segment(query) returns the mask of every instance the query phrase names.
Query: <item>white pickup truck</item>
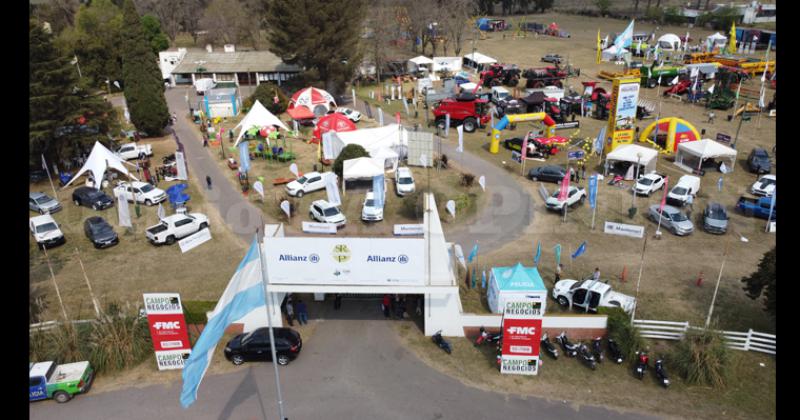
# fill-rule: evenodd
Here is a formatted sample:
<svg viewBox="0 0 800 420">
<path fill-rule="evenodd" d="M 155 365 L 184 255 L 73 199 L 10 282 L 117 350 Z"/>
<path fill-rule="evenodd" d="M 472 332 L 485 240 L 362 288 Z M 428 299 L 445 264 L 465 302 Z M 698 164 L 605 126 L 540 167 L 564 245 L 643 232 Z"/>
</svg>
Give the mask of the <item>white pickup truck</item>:
<svg viewBox="0 0 800 420">
<path fill-rule="evenodd" d="M 185 237 L 209 227 L 208 217 L 200 213 L 191 213 L 189 214 L 176 214 L 165 217 L 161 222 L 156 225 L 149 227 L 146 231 L 146 238 L 153 244 L 166 244 L 171 245 L 177 240 Z"/>
<path fill-rule="evenodd" d="M 142 203 L 149 206 L 157 204 L 167 199 L 167 194 L 162 190 L 144 182 L 137 181 L 133 181 L 130 183 L 122 181 L 118 183 L 114 190 L 114 195 L 118 196 L 122 195 L 127 201 Z"/>
<path fill-rule="evenodd" d="M 150 144 L 137 145 L 136 143 L 128 143 L 121 146 L 116 152 L 117 155 L 126 160 L 137 159 L 141 159 L 145 157 L 150 157 L 153 155 L 152 148 Z"/>
</svg>

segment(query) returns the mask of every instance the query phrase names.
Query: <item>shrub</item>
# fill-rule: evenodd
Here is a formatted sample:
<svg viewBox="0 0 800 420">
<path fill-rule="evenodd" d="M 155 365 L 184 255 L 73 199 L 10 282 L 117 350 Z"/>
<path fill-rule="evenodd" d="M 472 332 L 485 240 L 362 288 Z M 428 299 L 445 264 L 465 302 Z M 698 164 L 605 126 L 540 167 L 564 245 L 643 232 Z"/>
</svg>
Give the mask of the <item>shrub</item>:
<svg viewBox="0 0 800 420">
<path fill-rule="evenodd" d="M 648 21 L 656 22 L 658 23 L 662 23 L 664 18 L 664 10 L 661 8 L 648 8 L 645 13 L 643 20 Z"/>
<path fill-rule="evenodd" d="M 339 155 L 336 159 L 334 163 L 332 168 L 333 172 L 337 174 L 341 179 L 343 168 L 343 161 L 363 157 L 370 157 L 369 153 L 361 146 L 357 144 L 349 144 L 344 147 Z"/>
<path fill-rule="evenodd" d="M 468 188 L 472 187 L 475 179 L 475 175 L 467 173 L 462 173 L 460 179 L 460 185 Z"/>
<path fill-rule="evenodd" d="M 677 372 L 690 384 L 697 385 L 707 385 L 717 388 L 724 387 L 730 372 L 731 364 L 731 350 L 726 347 L 724 339 L 720 334 L 710 330 L 690 330 L 674 349 L 670 356 L 670 360 L 675 367 Z"/>
<path fill-rule="evenodd" d="M 109 314 L 104 317 L 98 323 L 94 324 L 90 334 L 84 339 L 88 348 L 87 355 L 92 367 L 98 372 L 121 370 L 134 366 L 142 361 L 150 354 L 152 347 L 149 328 L 145 317 L 138 317 L 138 313 L 129 311 Z"/>
<path fill-rule="evenodd" d="M 418 190 L 403 197 L 401 208 L 401 213 L 404 217 L 421 219 L 424 215 L 424 193 L 427 192 Z M 447 211 L 443 209 L 447 200 L 444 194 L 438 192 L 434 192 L 434 198 L 437 204 L 440 217 Z M 458 202 L 457 204 L 457 210 L 458 208 Z"/>
<path fill-rule="evenodd" d="M 462 193 L 453 198 L 456 205 L 456 209 L 458 213 L 466 210 L 472 207 L 474 204 L 477 196 L 473 193 Z"/>
<path fill-rule="evenodd" d="M 288 108 L 289 100 L 280 87 L 271 82 L 262 82 L 248 98 L 243 103 L 243 108 L 248 110 L 252 107 L 256 100 L 258 100 L 271 112 L 276 115 L 283 113 Z M 275 103 L 274 99 L 277 94 L 278 98 L 278 103 Z"/>
<path fill-rule="evenodd" d="M 635 353 L 644 346 L 644 341 L 636 327 L 631 322 L 630 315 L 626 313 L 620 308 L 606 308 L 602 307 L 597 311 L 601 314 L 606 314 L 608 317 L 607 325 L 608 331 L 608 337 L 617 342 L 625 358 L 632 359 L 635 357 Z"/>
<path fill-rule="evenodd" d="M 666 24 L 679 25 L 685 22 L 685 18 L 683 17 L 679 8 L 677 7 L 673 6 L 665 9 L 663 13 L 663 22 Z"/>
<path fill-rule="evenodd" d="M 611 4 L 611 0 L 595 0 L 595 4 L 598 9 L 602 17 L 608 14 L 610 10 Z"/>
<path fill-rule="evenodd" d="M 182 301 L 186 325 L 187 324 L 207 324 L 207 318 L 206 313 L 213 310 L 218 302 L 215 301 Z"/>
</svg>

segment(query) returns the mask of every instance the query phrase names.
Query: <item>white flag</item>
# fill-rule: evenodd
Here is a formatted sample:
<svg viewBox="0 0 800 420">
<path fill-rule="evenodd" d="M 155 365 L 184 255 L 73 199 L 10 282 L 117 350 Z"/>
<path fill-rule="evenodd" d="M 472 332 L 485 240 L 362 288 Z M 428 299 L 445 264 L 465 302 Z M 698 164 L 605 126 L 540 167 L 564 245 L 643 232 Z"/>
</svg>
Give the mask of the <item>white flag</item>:
<svg viewBox="0 0 800 420">
<path fill-rule="evenodd" d="M 298 122 L 295 120 L 293 120 L 293 129 L 294 133 L 297 133 L 299 130 Z"/>
<path fill-rule="evenodd" d="M 47 171 L 49 172 L 47 167 L 46 165 L 46 161 L 44 156 L 43 154 L 41 155 L 42 161 L 42 166 L 43 170 Z"/>
<path fill-rule="evenodd" d="M 456 212 L 456 205 L 454 201 L 453 200 L 449 200 L 446 204 L 446 208 L 449 213 L 455 218 Z"/>
<path fill-rule="evenodd" d="M 118 210 L 119 226 L 124 227 L 132 227 L 132 224 L 127 200 L 123 194 L 117 194 L 118 202 Z"/>
<path fill-rule="evenodd" d="M 356 94 L 355 89 L 353 89 L 351 90 L 353 102 L 353 107 L 357 106 L 356 105 Z"/>
<path fill-rule="evenodd" d="M 299 177 L 299 172 L 296 163 L 292 163 L 289 168 L 290 172 L 294 174 L 296 176 L 294 177 Z"/>
<path fill-rule="evenodd" d="M 449 114 L 445 114 L 445 134 L 444 132 L 445 137 L 448 137 L 450 124 L 451 119 L 450 118 L 450 114 L 448 113 Z"/>
<path fill-rule="evenodd" d="M 679 79 L 678 75 L 677 77 L 676 75 L 675 78 L 669 83 L 672 85 L 674 85 L 678 83 Z"/>
<path fill-rule="evenodd" d="M 458 127 L 457 125 L 458 141 L 458 146 L 457 150 L 458 152 L 462 152 L 464 151 L 463 146 L 463 125 L 459 125 Z"/>
<path fill-rule="evenodd" d="M 286 200 L 285 200 L 280 203 L 280 207 L 284 212 L 287 216 L 287 218 L 290 218 L 291 217 L 290 208 L 290 203 Z"/>
<path fill-rule="evenodd" d="M 713 84 L 709 87 L 708 92 L 713 94 L 715 86 L 715 84 L 714 86 Z"/>
<path fill-rule="evenodd" d="M 657 82 L 657 84 L 660 86 L 661 85 L 662 77 L 660 74 Z"/>
<path fill-rule="evenodd" d="M 71 60 L 70 64 L 74 65 L 78 63 L 78 59 L 76 55 L 75 54 L 73 60 Z"/>
<path fill-rule="evenodd" d="M 759 103 L 759 108 L 765 108 L 765 90 L 763 86 L 762 86 L 760 94 Z"/>
<path fill-rule="evenodd" d="M 114 81 L 114 85 L 119 89 L 120 89 L 120 86 L 119 81 Z"/>
<path fill-rule="evenodd" d="M 328 172 L 326 182 L 327 201 L 332 205 L 337 206 L 342 204 L 338 189 L 337 180 L 337 176 L 332 172 Z"/>
<path fill-rule="evenodd" d="M 483 175 L 482 174 L 479 178 L 478 182 L 484 192 L 485 192 L 485 176 Z"/>
<path fill-rule="evenodd" d="M 260 194 L 260 195 L 263 201 L 265 195 L 264 192 L 263 183 L 262 185 L 261 181 L 256 181 L 253 185 L 253 189 Z"/>
<path fill-rule="evenodd" d="M 166 217 L 166 213 L 162 203 L 159 203 L 159 205 L 157 211 L 157 215 L 160 220 L 165 218 Z"/>
<path fill-rule="evenodd" d="M 379 126 L 383 126 L 384 124 L 383 113 L 382 108 L 378 107 L 378 120 Z"/>
<path fill-rule="evenodd" d="M 176 159 L 177 179 L 180 180 L 186 180 L 188 179 L 185 161 L 184 153 L 176 150 L 175 155 Z"/>
<path fill-rule="evenodd" d="M 691 78 L 695 78 L 698 77 L 699 72 L 699 68 L 697 67 L 692 67 L 690 72 L 690 76 Z"/>
</svg>

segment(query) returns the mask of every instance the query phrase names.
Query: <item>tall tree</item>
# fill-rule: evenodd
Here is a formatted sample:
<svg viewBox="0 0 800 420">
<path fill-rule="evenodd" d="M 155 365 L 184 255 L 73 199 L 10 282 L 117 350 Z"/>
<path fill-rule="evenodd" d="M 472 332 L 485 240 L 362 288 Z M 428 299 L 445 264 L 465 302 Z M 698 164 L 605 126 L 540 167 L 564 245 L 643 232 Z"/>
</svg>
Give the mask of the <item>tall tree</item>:
<svg viewBox="0 0 800 420">
<path fill-rule="evenodd" d="M 57 157 L 70 157 L 79 149 L 88 149 L 95 141 L 106 140 L 108 133 L 116 132 L 119 127 L 115 112 L 109 103 L 97 96 L 93 96 L 78 87 L 78 79 L 74 66 L 70 64 L 69 58 L 60 52 L 54 44 L 52 35 L 42 30 L 42 22 L 31 19 L 29 29 L 29 67 L 30 71 L 29 84 L 29 126 L 30 164 L 41 163 L 40 154 L 44 154 L 50 162 Z"/>
<path fill-rule="evenodd" d="M 237 44 L 248 41 L 253 47 L 257 47 L 259 22 L 259 14 L 247 9 L 243 1 L 237 0 L 213 0 L 205 11 L 200 23 L 200 27 L 208 32 L 206 39 L 211 42 L 226 44 Z"/>
<path fill-rule="evenodd" d="M 539 11 L 540 13 L 544 13 L 549 9 L 553 7 L 554 1 L 555 0 L 534 0 L 535 5 L 534 9 Z"/>
<path fill-rule="evenodd" d="M 296 64 L 317 72 L 327 89 L 335 93 L 341 92 L 345 84 L 352 77 L 354 69 L 360 64 L 362 52 L 358 48 L 366 6 L 364 0 L 349 1 L 345 7 L 341 3 L 322 0 L 273 0 L 269 7 L 266 17 L 269 43 L 269 49 L 288 63 Z"/>
<path fill-rule="evenodd" d="M 390 47 L 390 43 L 393 38 L 396 19 L 396 11 L 392 6 L 391 0 L 375 0 L 369 9 L 369 13 L 366 19 L 367 31 L 370 35 L 366 40 L 366 52 L 368 56 L 374 64 L 376 69 L 376 76 L 380 82 L 381 71 L 379 71 L 383 66 L 386 60 L 387 51 Z"/>
<path fill-rule="evenodd" d="M 144 15 L 141 19 L 144 32 L 147 39 L 156 55 L 160 52 L 169 48 L 169 41 L 166 35 L 162 32 L 161 25 L 157 17 L 150 15 Z"/>
<path fill-rule="evenodd" d="M 53 34 L 58 34 L 64 29 L 74 25 L 74 19 L 79 7 L 79 0 L 51 0 L 43 4 L 31 5 L 32 13 L 38 20 L 50 23 Z"/>
<path fill-rule="evenodd" d="M 145 36 L 142 26 L 141 20 L 132 0 L 125 0 L 123 8 L 123 30 L 126 35 L 123 39 L 122 47 L 123 77 L 125 85 L 124 92 L 132 123 L 139 129 L 151 135 L 159 135 L 167 124 L 169 120 L 169 113 L 164 94 L 164 86 L 161 74 L 157 64 L 157 58 Z"/>
<path fill-rule="evenodd" d="M 447 37 L 447 41 L 453 48 L 455 55 L 460 55 L 465 34 L 471 29 L 472 23 L 470 19 L 474 11 L 474 4 L 472 0 L 441 0 L 442 18 L 443 32 Z"/>
<path fill-rule="evenodd" d="M 774 246 L 771 250 L 764 254 L 760 262 L 756 271 L 741 280 L 745 285 L 744 289 L 747 293 L 748 297 L 755 300 L 764 296 L 764 308 L 774 319 L 776 315 L 776 301 L 777 297 L 776 284 L 776 249 Z"/>
</svg>

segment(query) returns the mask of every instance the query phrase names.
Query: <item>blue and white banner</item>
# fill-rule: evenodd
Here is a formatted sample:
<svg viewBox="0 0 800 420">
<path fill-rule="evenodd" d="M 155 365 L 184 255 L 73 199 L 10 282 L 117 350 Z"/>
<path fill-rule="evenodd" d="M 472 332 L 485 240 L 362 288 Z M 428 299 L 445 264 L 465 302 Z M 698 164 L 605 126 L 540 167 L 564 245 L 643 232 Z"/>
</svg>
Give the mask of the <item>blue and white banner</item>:
<svg viewBox="0 0 800 420">
<path fill-rule="evenodd" d="M 384 206 L 385 182 L 383 174 L 373 177 L 373 184 L 374 204 L 376 208 L 383 208 Z"/>
<path fill-rule="evenodd" d="M 634 20 L 632 20 L 626 29 L 619 35 L 615 39 L 613 45 L 620 49 L 625 48 L 629 48 L 632 44 L 633 35 L 634 27 Z"/>
<path fill-rule="evenodd" d="M 242 172 L 246 172 L 250 169 L 249 146 L 249 141 L 243 141 L 239 144 L 240 160 L 240 168 Z"/>
<path fill-rule="evenodd" d="M 382 108 L 378 107 L 378 120 L 379 126 L 383 126 L 384 125 L 384 121 Z"/>
<path fill-rule="evenodd" d="M 559 244 L 557 244 L 554 248 L 555 255 L 556 265 L 559 265 L 560 263 L 561 251 L 561 245 Z"/>
<path fill-rule="evenodd" d="M 198 388 L 207 370 L 213 356 L 215 347 L 223 335 L 226 328 L 233 322 L 242 318 L 250 312 L 266 304 L 257 243 L 254 239 L 244 259 L 240 263 L 213 311 L 208 317 L 208 321 L 192 350 L 190 357 L 186 360 L 182 374 L 183 384 L 180 399 L 182 407 L 187 408 L 196 401 Z"/>
<path fill-rule="evenodd" d="M 325 184 L 327 196 L 327 200 L 331 205 L 338 206 L 342 204 L 340 195 L 338 189 L 338 185 L 336 173 L 330 172 L 322 175 L 327 177 Z"/>
<path fill-rule="evenodd" d="M 602 153 L 604 143 L 604 139 L 606 130 L 606 125 L 602 126 L 594 144 L 594 150 L 598 155 Z"/>
<path fill-rule="evenodd" d="M 463 144 L 463 125 L 459 125 L 458 127 L 457 125 L 458 141 L 458 146 L 456 150 L 459 152 L 463 152 L 464 151 Z"/>
<path fill-rule="evenodd" d="M 588 184 L 589 192 L 589 197 L 590 207 L 595 210 L 596 206 L 596 199 L 597 195 L 598 183 L 597 174 L 595 174 L 591 176 L 590 175 Z"/>
<path fill-rule="evenodd" d="M 578 248 L 575 253 L 570 257 L 573 259 L 574 259 L 585 253 L 586 249 L 587 243 L 585 240 Z"/>
<path fill-rule="evenodd" d="M 468 262 L 471 263 L 477 255 L 479 247 L 478 244 L 475 244 L 467 258 Z"/>
</svg>

